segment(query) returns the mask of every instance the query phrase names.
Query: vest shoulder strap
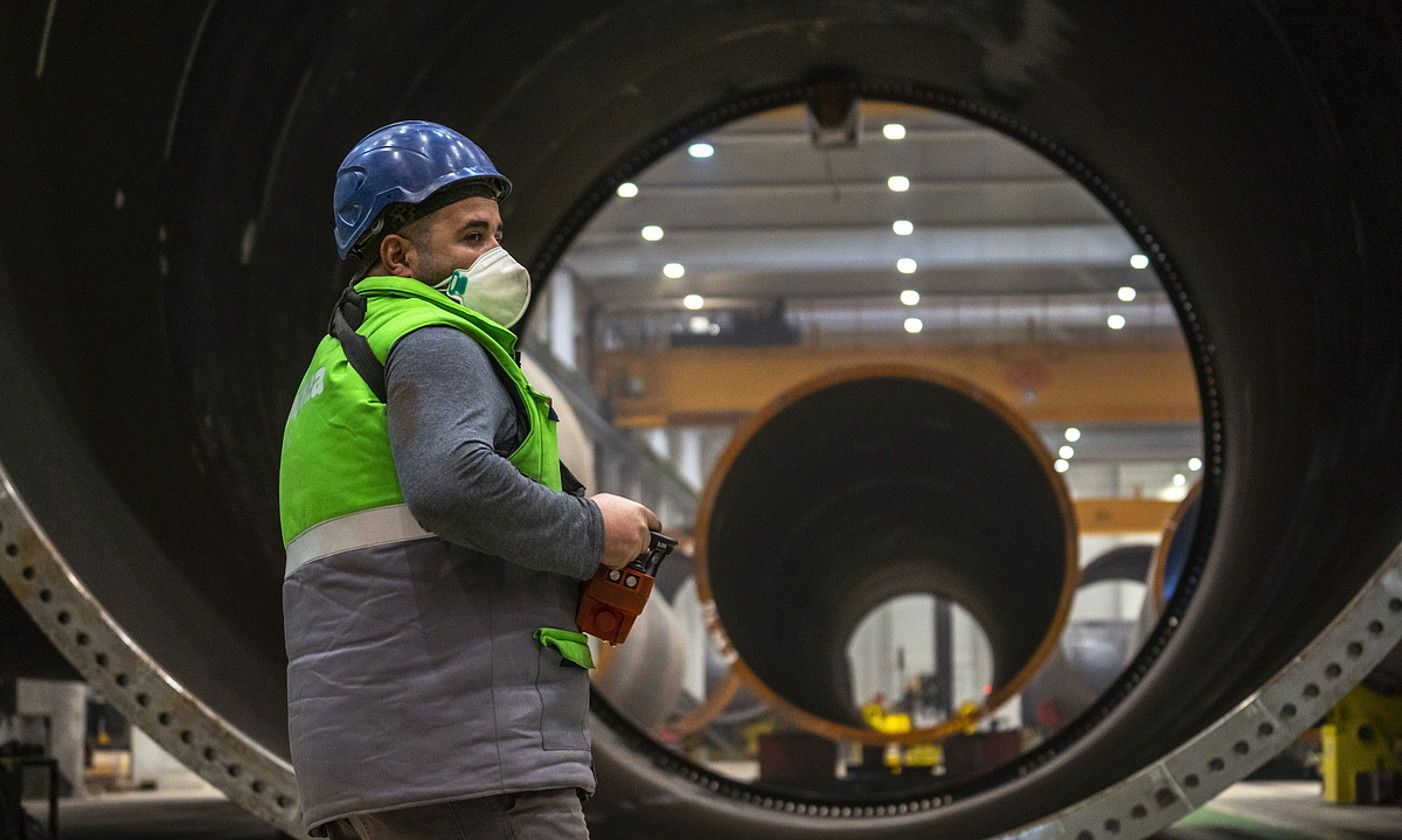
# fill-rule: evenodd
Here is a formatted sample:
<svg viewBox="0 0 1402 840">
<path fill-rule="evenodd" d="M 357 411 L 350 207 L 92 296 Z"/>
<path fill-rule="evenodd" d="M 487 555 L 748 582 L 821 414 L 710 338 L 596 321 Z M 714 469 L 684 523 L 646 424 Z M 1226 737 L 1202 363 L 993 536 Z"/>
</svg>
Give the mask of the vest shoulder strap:
<svg viewBox="0 0 1402 840">
<path fill-rule="evenodd" d="M 346 287 L 333 312 L 328 331 L 340 343 L 349 363 L 381 403 L 387 402 L 384 366 L 375 356 L 368 340 L 356 330 L 364 322 L 366 311 L 366 300 L 352 287 Z"/>
<path fill-rule="evenodd" d="M 376 356 L 367 338 L 356 330 L 364 323 L 367 309 L 366 299 L 352 287 L 347 287 L 334 308 L 328 331 L 340 344 L 351 366 L 381 403 L 387 403 L 387 390 L 384 365 Z M 561 460 L 559 464 L 564 493 L 583 498 L 586 494 L 586 486 L 576 478 Z M 521 397 L 505 372 L 498 370 L 497 372 L 517 409 L 518 420 L 524 416 L 529 423 L 529 417 L 521 404 Z"/>
</svg>

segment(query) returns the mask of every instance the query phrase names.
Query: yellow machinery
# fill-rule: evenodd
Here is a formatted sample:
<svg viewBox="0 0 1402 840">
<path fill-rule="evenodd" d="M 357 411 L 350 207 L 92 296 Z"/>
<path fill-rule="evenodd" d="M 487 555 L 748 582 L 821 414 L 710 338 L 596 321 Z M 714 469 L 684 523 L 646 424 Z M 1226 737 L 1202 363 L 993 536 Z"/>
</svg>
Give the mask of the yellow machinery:
<svg viewBox="0 0 1402 840">
<path fill-rule="evenodd" d="M 1321 731 L 1322 749 L 1321 771 L 1324 783 L 1324 796 L 1330 802 L 1353 804 L 1358 801 L 1357 774 L 1374 771 L 1402 772 L 1402 761 L 1398 758 L 1402 749 L 1402 697 L 1383 694 L 1359 684 L 1331 710 Z"/>
<path fill-rule="evenodd" d="M 903 747 L 899 744 L 893 743 L 887 745 L 884 756 L 884 764 L 894 773 L 900 773 L 904 767 L 935 767 L 943 763 L 943 751 L 938 743 L 922 743 Z M 896 734 L 912 731 L 913 725 L 911 715 L 906 713 L 888 713 L 879 703 L 868 703 L 860 707 L 865 723 L 881 733 Z M 967 723 L 960 731 L 967 735 L 977 730 L 979 707 L 976 703 L 964 703 L 955 714 L 955 718 L 967 719 Z"/>
</svg>

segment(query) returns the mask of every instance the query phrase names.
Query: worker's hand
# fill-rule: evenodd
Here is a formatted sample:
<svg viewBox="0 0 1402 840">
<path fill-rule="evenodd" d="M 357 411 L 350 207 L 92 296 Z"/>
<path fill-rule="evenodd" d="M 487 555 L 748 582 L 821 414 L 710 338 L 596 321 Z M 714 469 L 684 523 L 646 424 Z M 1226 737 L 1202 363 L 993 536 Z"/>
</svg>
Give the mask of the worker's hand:
<svg viewBox="0 0 1402 840">
<path fill-rule="evenodd" d="M 650 543 L 650 530 L 660 530 L 661 524 L 655 513 L 640 503 L 612 494 L 602 493 L 590 497 L 602 514 L 604 532 L 602 564 L 611 569 L 619 569 L 636 559 L 646 551 Z"/>
</svg>

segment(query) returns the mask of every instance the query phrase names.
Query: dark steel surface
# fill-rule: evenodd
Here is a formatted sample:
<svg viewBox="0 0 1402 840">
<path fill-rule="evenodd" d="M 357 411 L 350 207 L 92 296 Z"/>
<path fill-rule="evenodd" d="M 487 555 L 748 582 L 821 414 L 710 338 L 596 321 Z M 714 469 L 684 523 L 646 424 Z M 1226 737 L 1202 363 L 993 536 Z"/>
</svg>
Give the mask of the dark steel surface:
<svg viewBox="0 0 1402 840">
<path fill-rule="evenodd" d="M 931 812 L 908 836 L 979 837 L 1023 823 L 1102 788 L 1189 738 L 1281 666 L 1338 611 L 1402 535 L 1402 296 L 1399 291 L 1402 161 L 1402 10 L 1385 0 L 1335 4 L 1208 2 L 1133 6 L 1107 2 L 667 2 L 497 7 L 370 3 L 150 3 L 140 10 L 57 1 L 10 8 L 0 32 L 0 192 L 7 213 L 0 231 L 0 460 L 85 583 L 173 675 L 273 750 L 285 753 L 275 469 L 282 418 L 341 281 L 330 240 L 329 198 L 335 163 L 366 130 L 404 116 L 440 119 L 478 140 L 517 186 L 504 212 L 513 250 L 540 276 L 614 184 L 699 129 L 777 102 L 768 94 L 821 77 L 907 101 L 941 103 L 1017 133 L 1082 179 L 1126 224 L 1167 280 L 1192 342 L 1205 403 L 1207 482 L 1199 548 L 1212 544 L 1202 575 L 1190 570 L 1178 597 L 1198 591 L 1174 637 L 1149 645 L 1136 687 L 1113 711 L 1101 706 L 1015 782 Z M 665 776 L 653 782 L 602 751 L 598 770 L 610 797 L 593 803 L 600 828 L 683 836 L 750 836 L 750 808 Z"/>
<path fill-rule="evenodd" d="M 1077 589 L 1106 581 L 1118 581 L 1142 583 L 1147 582 L 1154 556 L 1155 546 L 1146 544 L 1120 546 L 1109 550 L 1097 556 L 1082 568 L 1077 583 Z"/>
<path fill-rule="evenodd" d="M 77 679 L 78 675 L 71 665 L 55 650 L 14 597 L 8 588 L 0 586 L 0 663 L 4 663 L 3 670 L 7 676 L 46 679 Z"/>
</svg>

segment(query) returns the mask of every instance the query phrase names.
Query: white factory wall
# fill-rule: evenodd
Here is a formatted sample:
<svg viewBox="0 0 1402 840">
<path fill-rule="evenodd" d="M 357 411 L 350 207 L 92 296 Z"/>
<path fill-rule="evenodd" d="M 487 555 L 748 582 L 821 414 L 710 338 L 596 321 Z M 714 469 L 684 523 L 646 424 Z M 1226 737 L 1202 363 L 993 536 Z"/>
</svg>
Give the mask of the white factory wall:
<svg viewBox="0 0 1402 840">
<path fill-rule="evenodd" d="M 214 789 L 210 785 L 162 748 L 143 731 L 133 726 L 132 733 L 132 776 L 134 783 L 140 786 L 152 786 L 161 791 Z"/>
<path fill-rule="evenodd" d="M 917 675 L 934 673 L 935 628 L 934 623 L 934 598 L 927 594 L 914 594 L 897 597 L 875 608 L 858 626 L 848 646 L 854 700 L 862 704 L 883 693 L 889 706 L 901 697 L 909 680 Z M 953 674 L 952 681 L 954 706 L 966 700 L 981 702 L 993 672 L 991 650 L 983 630 L 971 615 L 956 604 L 951 609 Z M 937 721 L 916 721 L 920 725 L 931 725 Z"/>
<path fill-rule="evenodd" d="M 19 679 L 16 683 L 16 710 L 20 716 L 41 716 L 48 719 L 47 747 L 49 754 L 57 760 L 61 775 L 72 784 L 74 796 L 83 797 L 86 793 L 84 786 L 84 757 L 87 687 L 83 682 Z"/>
</svg>

